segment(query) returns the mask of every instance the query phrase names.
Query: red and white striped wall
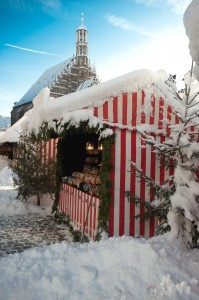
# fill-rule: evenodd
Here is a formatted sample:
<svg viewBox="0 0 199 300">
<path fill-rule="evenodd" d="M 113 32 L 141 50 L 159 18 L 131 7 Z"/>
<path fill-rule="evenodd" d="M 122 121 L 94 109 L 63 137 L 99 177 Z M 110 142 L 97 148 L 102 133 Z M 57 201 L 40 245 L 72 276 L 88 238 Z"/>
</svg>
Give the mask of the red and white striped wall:
<svg viewBox="0 0 199 300">
<path fill-rule="evenodd" d="M 170 136 L 170 130 L 169 125 L 174 124 L 178 124 L 179 120 L 173 112 L 171 107 L 162 99 L 156 99 L 152 95 L 149 112 L 144 111 L 146 98 L 143 91 L 137 91 L 139 92 L 124 94 L 104 102 L 102 106 L 94 108 L 94 115 L 107 124 L 114 130 L 116 137 L 112 152 L 112 162 L 113 168 L 110 175 L 112 183 L 111 195 L 112 199 L 112 203 L 110 207 L 109 222 L 109 236 L 118 236 L 125 235 L 150 237 L 154 235 L 157 221 L 152 219 L 146 222 L 141 222 L 133 217 L 142 212 L 142 208 L 136 207 L 125 198 L 125 192 L 128 191 L 138 196 L 145 201 L 152 201 L 152 195 L 144 180 L 140 180 L 132 173 L 133 169 L 130 162 L 134 162 L 138 168 L 142 169 L 144 174 L 154 179 L 157 183 L 161 184 L 170 176 L 174 174 L 172 169 L 167 170 L 156 158 L 156 154 L 152 150 L 150 146 L 145 146 L 142 141 L 140 131 L 137 130 L 137 126 L 141 126 L 150 125 L 150 131 L 158 143 L 162 143 Z M 98 222 L 98 211 L 100 200 L 76 189 L 66 184 L 62 184 L 62 188 L 60 192 L 60 198 L 59 209 L 70 216 L 74 225 L 78 229 L 82 231 L 84 226 L 86 226 L 86 234 L 92 238 L 94 237 Z M 189 130 L 194 132 L 194 127 L 190 127 Z M 52 149 L 46 152 L 51 153 Z"/>
<path fill-rule="evenodd" d="M 178 123 L 178 118 L 173 114 L 170 106 L 162 99 L 156 100 L 153 96 L 151 103 L 151 113 L 144 113 L 143 106 L 144 108 L 145 95 L 143 91 L 139 91 L 135 93 L 124 94 L 116 97 L 111 101 L 107 101 L 100 107 L 94 108 L 94 115 L 105 122 L 112 124 L 116 137 L 112 153 L 112 162 L 113 168 L 111 173 L 112 189 L 111 193 L 112 197 L 112 204 L 110 208 L 109 229 L 109 236 L 116 236 L 126 235 L 137 236 L 144 236 L 149 237 L 155 234 L 156 220 L 151 219 L 150 221 L 141 222 L 133 217 L 138 214 L 142 213 L 143 208 L 135 207 L 134 203 L 129 203 L 125 196 L 125 191 L 129 191 L 138 196 L 145 201 L 152 201 L 152 196 L 144 180 L 140 180 L 132 173 L 133 169 L 130 162 L 134 162 L 138 168 L 142 169 L 144 174 L 153 178 L 156 182 L 161 184 L 172 174 L 173 170 L 166 170 L 165 167 L 160 165 L 160 161 L 156 159 L 156 155 L 148 145 L 145 147 L 141 139 L 141 135 L 136 129 L 137 126 L 149 124 L 164 132 L 164 134 L 153 133 L 155 139 L 162 143 L 170 133 L 169 124 L 174 124 Z M 124 125 L 123 130 L 121 125 Z"/>
<path fill-rule="evenodd" d="M 43 153 L 44 159 L 48 158 L 47 159 L 53 158 L 56 159 L 57 153 L 57 145 L 59 138 L 55 138 L 57 139 L 50 139 L 46 142 L 44 142 L 44 141 L 40 143 L 40 151 L 42 155 Z"/>
<path fill-rule="evenodd" d="M 86 235 L 93 239 L 95 237 L 98 224 L 98 215 L 100 202 L 99 198 L 96 197 L 84 192 L 65 183 L 62 183 L 61 185 L 59 205 L 59 210 L 70 216 L 73 225 L 77 230 L 84 231 Z"/>
</svg>

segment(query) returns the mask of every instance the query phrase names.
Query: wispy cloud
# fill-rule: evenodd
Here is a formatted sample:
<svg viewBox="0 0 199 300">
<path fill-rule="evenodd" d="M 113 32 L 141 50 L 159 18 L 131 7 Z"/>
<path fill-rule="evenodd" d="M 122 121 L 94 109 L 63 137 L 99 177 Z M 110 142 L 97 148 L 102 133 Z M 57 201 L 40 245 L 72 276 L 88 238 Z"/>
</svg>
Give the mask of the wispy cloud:
<svg viewBox="0 0 199 300">
<path fill-rule="evenodd" d="M 106 17 L 107 21 L 114 26 L 118 27 L 125 30 L 135 31 L 141 34 L 141 35 L 145 35 L 157 38 L 159 36 L 153 32 L 148 31 L 136 25 L 132 22 L 122 17 L 118 17 L 113 15 L 109 15 L 107 16 Z"/>
<path fill-rule="evenodd" d="M 65 19 L 69 18 L 68 17 L 68 5 L 73 5 L 73 1 L 71 0 L 69 4 L 68 2 L 66 6 L 64 0 L 34 0 L 30 1 L 24 0 L 8 0 L 6 1 L 0 1 L 0 7 L 6 8 L 10 7 L 13 11 L 14 10 L 20 11 L 24 13 L 34 13 L 38 11 L 42 11 L 44 13 L 52 16 L 56 18 Z"/>
<path fill-rule="evenodd" d="M 140 3 L 146 5 L 144 6 L 155 7 L 167 7 L 170 9 L 174 12 L 178 14 L 183 14 L 185 10 L 192 0 L 136 0 L 137 3 Z M 131 1 L 133 0 L 129 0 Z"/>
<path fill-rule="evenodd" d="M 27 48 L 22 47 L 15 45 L 9 44 L 5 43 L 7 44 L 4 44 L 4 46 L 11 47 L 11 48 L 15 48 L 25 51 L 33 52 L 35 53 L 47 55 L 60 56 L 60 55 L 55 54 L 47 52 L 35 50 Z"/>
</svg>

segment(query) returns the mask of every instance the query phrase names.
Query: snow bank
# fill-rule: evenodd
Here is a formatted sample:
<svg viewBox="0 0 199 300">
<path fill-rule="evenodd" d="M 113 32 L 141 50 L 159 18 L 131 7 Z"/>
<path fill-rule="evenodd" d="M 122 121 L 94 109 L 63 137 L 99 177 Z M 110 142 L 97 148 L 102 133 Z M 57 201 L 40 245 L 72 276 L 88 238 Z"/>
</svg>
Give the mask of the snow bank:
<svg viewBox="0 0 199 300">
<path fill-rule="evenodd" d="M 1 295 L 0 299 L 8 300 L 13 299 L 17 300 L 26 299 L 32 300 L 77 299 L 95 300 L 102 299 L 134 299 L 139 300 L 158 299 L 193 300 L 197 299 L 199 292 L 199 283 L 198 279 L 199 265 L 199 251 L 187 252 L 182 250 L 176 242 L 171 241 L 165 236 L 153 238 L 149 240 L 132 238 L 131 237 L 111 238 L 98 242 L 91 242 L 88 244 L 77 244 L 65 242 L 40 248 L 38 247 L 24 252 L 24 253 L 12 255 L 0 259 L 0 267 L 1 271 L 0 284 Z"/>
<path fill-rule="evenodd" d="M 189 44 L 190 54 L 192 58 L 196 63 L 199 67 L 199 22 L 198 18 L 199 14 L 199 0 L 193 0 L 189 5 L 186 10 L 184 14 L 184 24 L 186 31 L 186 33 L 189 39 Z M 194 75 L 198 78 L 197 74 Z"/>
<path fill-rule="evenodd" d="M 17 192 L 13 185 L 12 175 L 12 171 L 11 170 L 8 166 L 8 161 L 5 157 L 1 156 L 0 157 L 0 215 L 8 215 L 21 214 L 25 214 L 29 212 L 34 213 L 46 214 L 50 212 L 50 208 L 48 208 L 44 211 L 40 208 L 30 204 L 31 203 L 27 203 L 21 202 L 22 201 L 16 199 L 17 193 Z"/>
</svg>

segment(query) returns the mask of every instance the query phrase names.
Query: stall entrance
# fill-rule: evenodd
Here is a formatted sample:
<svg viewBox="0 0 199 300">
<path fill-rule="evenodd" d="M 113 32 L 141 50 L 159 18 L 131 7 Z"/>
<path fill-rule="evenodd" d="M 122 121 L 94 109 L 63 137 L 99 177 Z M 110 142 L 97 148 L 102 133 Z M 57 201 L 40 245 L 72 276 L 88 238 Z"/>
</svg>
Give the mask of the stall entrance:
<svg viewBox="0 0 199 300">
<path fill-rule="evenodd" d="M 67 183 L 71 184 L 71 185 L 89 193 L 98 195 L 98 193 L 100 182 L 99 172 L 101 167 L 102 150 L 102 146 L 99 142 L 99 135 L 95 134 L 72 134 L 66 136 L 62 141 L 62 146 L 63 160 L 62 164 L 63 172 L 64 177 Z"/>
<path fill-rule="evenodd" d="M 72 135 L 68 135 L 63 139 L 61 141 L 63 157 L 62 162 L 63 175 L 60 190 L 59 209 L 67 215 L 69 215 L 73 225 L 84 234 L 94 239 L 96 234 L 98 223 L 98 218 L 100 202 L 99 195 L 100 179 L 99 172 L 101 167 L 102 147 L 98 140 L 99 136 L 96 134 L 74 134 Z"/>
<path fill-rule="evenodd" d="M 93 168 L 97 167 L 97 163 L 100 163 L 101 158 L 98 141 L 99 136 L 96 134 L 75 134 L 73 135 L 67 135 L 62 141 L 63 164 L 63 169 L 64 173 L 66 176 L 70 176 L 74 172 L 79 172 L 83 171 L 84 166 L 90 164 L 88 165 L 93 165 Z M 89 161 L 88 156 L 92 157 L 92 155 L 94 156 L 95 155 L 97 159 L 94 162 L 94 159 Z"/>
</svg>

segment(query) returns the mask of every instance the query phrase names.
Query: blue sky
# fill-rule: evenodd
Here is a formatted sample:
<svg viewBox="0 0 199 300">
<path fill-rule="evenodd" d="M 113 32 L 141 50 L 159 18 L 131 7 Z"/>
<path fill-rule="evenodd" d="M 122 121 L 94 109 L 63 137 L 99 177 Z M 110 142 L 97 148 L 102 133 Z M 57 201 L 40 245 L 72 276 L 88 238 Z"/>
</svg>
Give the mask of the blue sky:
<svg viewBox="0 0 199 300">
<path fill-rule="evenodd" d="M 0 76 L 1 80 L 0 89 L 0 115 L 9 116 L 14 102 L 19 100 L 44 71 L 48 68 L 75 54 L 75 31 L 81 23 L 81 15 L 83 11 L 89 36 L 89 58 L 94 62 L 101 81 L 105 81 L 138 69 L 150 69 L 154 71 L 163 69 L 169 73 L 176 74 L 181 79 L 183 74 L 188 70 L 191 64 L 188 47 L 188 42 L 183 25 L 183 12 L 192 0 L 73 0 L 0 0 L 0 23 L 1 27 L 0 38 Z"/>
</svg>

